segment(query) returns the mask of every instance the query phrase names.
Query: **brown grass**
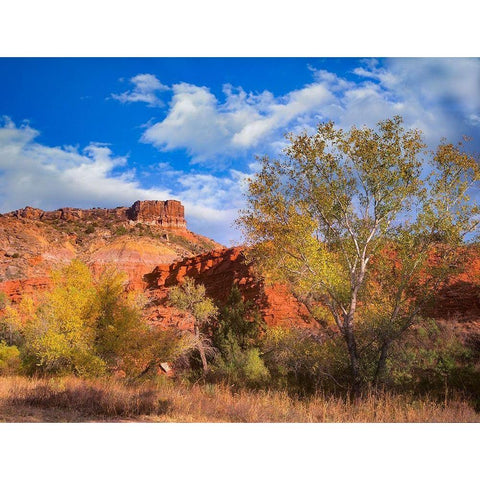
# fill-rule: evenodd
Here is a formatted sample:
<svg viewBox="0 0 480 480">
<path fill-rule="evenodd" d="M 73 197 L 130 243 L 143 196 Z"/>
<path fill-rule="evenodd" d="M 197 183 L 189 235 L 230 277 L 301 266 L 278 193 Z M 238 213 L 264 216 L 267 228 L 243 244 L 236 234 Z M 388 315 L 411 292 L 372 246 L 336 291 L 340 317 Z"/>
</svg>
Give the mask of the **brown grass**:
<svg viewBox="0 0 480 480">
<path fill-rule="evenodd" d="M 8 421 L 15 421 L 17 415 L 12 415 L 12 411 L 19 413 L 19 418 L 23 421 L 22 414 L 36 411 L 47 413 L 46 419 L 41 415 L 39 420 L 51 421 L 49 416 L 53 415 L 54 421 L 113 420 L 121 418 L 134 418 L 143 415 L 159 415 L 165 412 L 169 403 L 162 400 L 157 389 L 152 387 L 130 387 L 115 381 L 100 380 L 92 381 L 83 380 L 73 377 L 42 379 L 29 379 L 21 377 L 0 378 L 0 411 L 6 410 L 6 418 L 0 413 L 0 419 Z"/>
<path fill-rule="evenodd" d="M 452 400 L 446 406 L 427 399 L 414 399 L 404 396 L 385 394 L 378 396 L 372 394 L 354 402 L 332 397 L 315 396 L 307 400 L 294 399 L 282 392 L 253 392 L 245 391 L 235 392 L 226 386 L 218 385 L 184 385 L 167 381 L 158 385 L 152 384 L 133 387 L 116 380 L 82 380 L 70 377 L 61 379 L 28 379 L 20 377 L 1 377 L 0 382 L 0 421 L 56 421 L 132 421 L 177 422 L 480 422 L 480 416 L 464 401 Z"/>
</svg>

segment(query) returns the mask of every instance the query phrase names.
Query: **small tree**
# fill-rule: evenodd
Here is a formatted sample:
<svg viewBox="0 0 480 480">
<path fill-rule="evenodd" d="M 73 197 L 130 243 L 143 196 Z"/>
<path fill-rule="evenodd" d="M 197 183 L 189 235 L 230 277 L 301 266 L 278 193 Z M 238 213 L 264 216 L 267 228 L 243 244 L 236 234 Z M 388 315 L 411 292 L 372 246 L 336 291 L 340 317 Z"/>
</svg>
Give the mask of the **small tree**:
<svg viewBox="0 0 480 480">
<path fill-rule="evenodd" d="M 238 286 L 234 285 L 225 304 L 220 308 L 217 321 L 213 328 L 213 343 L 220 354 L 215 359 L 215 373 L 223 377 L 227 377 L 229 383 L 242 383 L 250 385 L 258 385 L 266 380 L 270 376 L 261 357 L 259 348 L 262 342 L 262 335 L 267 327 L 258 310 L 251 301 L 244 301 Z"/>
<path fill-rule="evenodd" d="M 95 351 L 111 369 L 121 369 L 128 375 L 134 375 L 143 371 L 148 364 L 154 361 L 153 346 L 155 332 L 149 327 L 142 314 L 142 305 L 138 300 L 138 296 L 129 294 L 125 291 L 127 276 L 112 269 L 106 269 L 96 283 L 96 301 L 97 315 L 95 345 Z"/>
<path fill-rule="evenodd" d="M 202 330 L 207 324 L 207 323 L 217 315 L 218 311 L 213 302 L 210 298 L 206 297 L 205 286 L 198 283 L 198 286 L 192 278 L 186 278 L 182 285 L 172 287 L 169 293 L 169 298 L 171 305 L 188 313 L 193 318 L 194 324 L 194 334 L 196 341 L 197 349 L 200 355 L 204 372 L 208 372 L 208 365 L 205 350 L 205 341 L 202 334 Z"/>
<path fill-rule="evenodd" d="M 225 304 L 219 309 L 218 320 L 213 337 L 215 345 L 223 354 L 227 354 L 237 347 L 243 350 L 258 346 L 262 332 L 265 330 L 265 324 L 259 312 L 250 301 L 244 301 L 241 293 L 237 285 L 234 285 Z"/>
<path fill-rule="evenodd" d="M 468 197 L 469 189 L 480 179 L 480 170 L 475 159 L 461 150 L 461 145 L 441 144 L 434 153 L 427 155 L 420 131 L 404 129 L 400 116 L 378 123 L 378 130 L 352 127 L 348 132 L 338 129 L 330 122 L 319 125 L 315 134 L 289 135 L 290 144 L 285 150 L 285 156 L 277 160 L 263 158 L 261 171 L 250 180 L 246 207 L 238 221 L 251 248 L 250 254 L 268 279 L 286 282 L 322 326 L 331 318 L 344 339 L 348 353 L 354 393 L 359 392 L 364 379 L 362 360 L 370 347 L 367 343 L 359 348 L 359 326 L 371 332 L 378 348 L 378 377 L 382 374 L 391 344 L 415 322 L 428 296 L 437 289 L 449 272 L 449 266 L 458 264 L 456 256 L 466 234 L 477 227 L 479 209 Z M 328 309 L 327 317 L 321 304 Z"/>
</svg>

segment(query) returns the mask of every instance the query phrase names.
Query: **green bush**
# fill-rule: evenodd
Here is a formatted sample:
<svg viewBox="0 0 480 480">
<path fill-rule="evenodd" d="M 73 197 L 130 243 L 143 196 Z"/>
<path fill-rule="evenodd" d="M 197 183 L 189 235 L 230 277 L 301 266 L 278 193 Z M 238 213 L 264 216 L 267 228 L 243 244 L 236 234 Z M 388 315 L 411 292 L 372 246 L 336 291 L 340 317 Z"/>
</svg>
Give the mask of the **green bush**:
<svg viewBox="0 0 480 480">
<path fill-rule="evenodd" d="M 472 349 L 459 339 L 453 328 L 446 324 L 439 324 L 432 320 L 424 319 L 418 327 L 410 330 L 401 342 L 395 344 L 387 364 L 388 370 L 388 386 L 397 390 L 424 393 L 443 398 L 453 391 L 461 392 L 469 396 L 480 394 L 480 372 L 474 361 Z"/>
<path fill-rule="evenodd" d="M 260 386 L 266 383 L 269 377 L 269 373 L 264 363 L 259 350 L 266 325 L 252 302 L 244 301 L 240 290 L 234 284 L 226 303 L 219 310 L 218 320 L 214 326 L 212 340 L 217 353 L 211 376 L 218 380 L 225 380 L 238 386 Z"/>
<path fill-rule="evenodd" d="M 310 331 L 292 328 L 275 327 L 267 329 L 263 347 L 263 359 L 271 375 L 273 385 L 278 388 L 285 388 L 293 392 L 301 394 L 310 394 L 320 389 L 333 392 L 348 390 L 348 362 L 341 338 L 334 337 L 327 340 L 318 336 Z"/>
<path fill-rule="evenodd" d="M 270 378 L 270 374 L 262 358 L 259 350 L 255 348 L 245 350 L 238 349 L 235 354 L 228 357 L 218 356 L 215 360 L 209 378 L 215 381 L 226 381 L 231 385 L 238 387 L 262 387 L 266 386 Z"/>
<path fill-rule="evenodd" d="M 247 381 L 254 384 L 263 384 L 268 381 L 270 376 L 269 372 L 260 356 L 260 351 L 256 348 L 245 351 L 245 362 L 243 366 L 244 375 Z"/>
<path fill-rule="evenodd" d="M 238 286 L 234 285 L 232 288 L 226 303 L 219 310 L 218 320 L 215 326 L 213 334 L 213 344 L 220 352 L 225 357 L 230 356 L 232 351 L 238 346 L 242 351 L 252 347 L 260 347 L 262 335 L 266 327 L 264 322 L 258 310 L 251 301 L 244 301 Z"/>
<path fill-rule="evenodd" d="M 7 345 L 4 341 L 0 341 L 0 375 L 10 375 L 19 373 L 21 369 L 21 363 L 20 352 L 16 346 L 11 346 Z"/>
<path fill-rule="evenodd" d="M 127 234 L 128 232 L 127 228 L 124 226 L 122 225 L 118 227 L 114 232 L 115 235 L 119 236 Z"/>
</svg>

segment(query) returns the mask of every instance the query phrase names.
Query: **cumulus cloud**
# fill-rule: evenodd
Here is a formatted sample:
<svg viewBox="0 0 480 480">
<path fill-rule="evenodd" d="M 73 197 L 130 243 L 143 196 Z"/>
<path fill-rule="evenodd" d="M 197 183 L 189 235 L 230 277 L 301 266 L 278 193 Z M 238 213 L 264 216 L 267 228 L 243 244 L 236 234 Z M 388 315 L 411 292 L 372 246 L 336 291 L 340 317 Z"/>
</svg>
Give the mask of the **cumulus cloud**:
<svg viewBox="0 0 480 480">
<path fill-rule="evenodd" d="M 112 93 L 110 97 L 123 103 L 127 103 L 142 102 L 151 107 L 158 107 L 164 105 L 163 101 L 158 97 L 158 93 L 164 91 L 169 90 L 168 86 L 164 85 L 157 79 L 155 75 L 149 74 L 139 74 L 128 80 L 134 85 L 133 89 L 117 94 Z"/>
<path fill-rule="evenodd" d="M 151 143 L 162 150 L 185 149 L 198 163 L 219 155 L 230 155 L 255 147 L 279 131 L 302 117 L 313 113 L 332 100 L 332 95 L 323 83 L 314 83 L 277 98 L 268 90 L 258 94 L 245 92 L 241 87 L 235 88 L 230 85 L 224 85 L 223 91 L 225 98 L 221 102 L 208 88 L 185 83 L 180 83 L 173 86 L 173 96 L 166 116 L 163 120 L 148 127 L 142 137 L 143 142 Z"/>
<path fill-rule="evenodd" d="M 143 188 L 136 179 L 135 172 L 128 169 L 128 158 L 114 155 L 110 147 L 100 144 L 90 144 L 81 151 L 74 147 L 50 147 L 37 142 L 39 132 L 27 125 L 17 126 L 6 117 L 0 126 L 0 212 L 6 212 L 29 205 L 47 210 L 68 206 L 81 208 L 127 206 L 139 199 L 179 199 L 185 206 L 189 228 L 223 243 L 228 243 L 237 235 L 230 227 L 242 202 L 240 194 L 242 174 L 234 171 L 228 172 L 224 177 L 178 172 L 178 181 L 173 182 L 171 177 L 167 177 L 169 187 Z"/>
</svg>

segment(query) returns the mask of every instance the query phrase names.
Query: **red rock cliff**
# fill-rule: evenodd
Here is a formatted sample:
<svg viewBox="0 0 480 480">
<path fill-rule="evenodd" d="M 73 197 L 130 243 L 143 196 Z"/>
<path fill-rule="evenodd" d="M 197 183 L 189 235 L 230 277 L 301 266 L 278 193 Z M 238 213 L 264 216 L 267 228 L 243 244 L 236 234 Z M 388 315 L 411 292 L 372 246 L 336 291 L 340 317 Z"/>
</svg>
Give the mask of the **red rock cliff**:
<svg viewBox="0 0 480 480">
<path fill-rule="evenodd" d="M 221 303 L 226 301 L 233 285 L 237 285 L 242 293 L 244 298 L 254 302 L 268 325 L 278 325 L 304 327 L 313 326 L 310 322 L 308 313 L 303 305 L 299 304 L 284 285 L 266 286 L 262 280 L 255 277 L 252 267 L 246 263 L 241 247 L 217 250 L 168 265 L 159 265 L 149 274 L 145 275 L 148 291 L 153 305 L 149 312 L 150 319 L 158 322 L 166 327 L 171 326 L 182 328 L 191 328 L 189 319 L 176 310 L 169 307 L 167 302 L 168 288 L 181 283 L 185 277 L 191 277 L 205 286 L 207 295 Z"/>
<path fill-rule="evenodd" d="M 151 201 L 136 201 L 127 211 L 127 215 L 128 219 L 137 222 L 157 224 L 165 228 L 184 229 L 186 228 L 186 223 L 184 215 L 184 206 L 178 201 L 174 200 L 160 201 L 153 200 Z"/>
</svg>

